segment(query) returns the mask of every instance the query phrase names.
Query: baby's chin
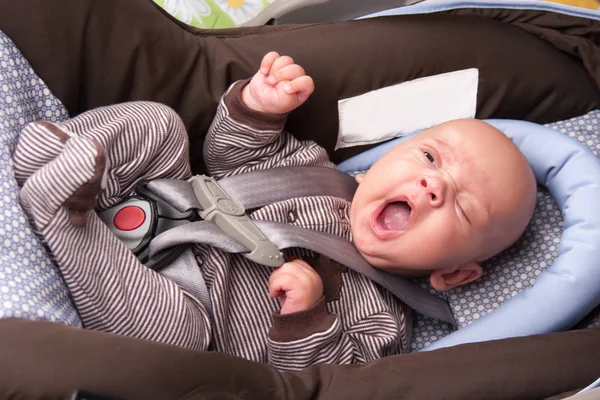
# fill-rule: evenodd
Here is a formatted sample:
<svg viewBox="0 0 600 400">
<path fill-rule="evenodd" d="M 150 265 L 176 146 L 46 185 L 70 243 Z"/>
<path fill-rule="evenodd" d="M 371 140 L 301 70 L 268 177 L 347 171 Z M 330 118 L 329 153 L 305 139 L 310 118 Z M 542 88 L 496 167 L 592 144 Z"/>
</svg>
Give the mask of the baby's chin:
<svg viewBox="0 0 600 400">
<path fill-rule="evenodd" d="M 430 270 L 425 268 L 406 268 L 400 260 L 396 259 L 390 254 L 385 252 L 381 242 L 370 237 L 370 235 L 365 233 L 361 234 L 358 224 L 352 224 L 352 213 L 350 213 L 351 217 L 351 229 L 353 237 L 353 242 L 357 250 L 368 263 L 376 269 L 394 274 L 402 277 L 411 278 L 427 276 L 430 274 Z M 389 246 L 392 244 L 388 243 L 385 245 Z"/>
<path fill-rule="evenodd" d="M 374 254 L 365 249 L 361 249 L 360 244 L 354 243 L 359 252 L 363 257 L 373 268 L 406 278 L 417 278 L 429 276 L 431 272 L 431 270 L 427 268 L 411 268 L 403 267 L 401 262 L 397 260 L 392 260 L 387 256 Z"/>
<path fill-rule="evenodd" d="M 393 272 L 397 263 L 391 260 L 384 254 L 379 254 L 368 246 L 363 247 L 360 242 L 358 243 L 354 243 L 359 252 L 363 257 L 370 265 L 376 269 L 389 272 Z"/>
</svg>

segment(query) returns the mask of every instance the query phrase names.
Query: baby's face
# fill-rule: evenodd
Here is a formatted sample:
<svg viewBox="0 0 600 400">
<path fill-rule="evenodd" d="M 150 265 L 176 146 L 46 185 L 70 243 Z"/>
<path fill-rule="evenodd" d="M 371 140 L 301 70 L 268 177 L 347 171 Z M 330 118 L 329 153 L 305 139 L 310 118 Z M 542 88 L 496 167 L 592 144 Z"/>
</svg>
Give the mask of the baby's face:
<svg viewBox="0 0 600 400">
<path fill-rule="evenodd" d="M 396 146 L 376 163 L 361 180 L 352 204 L 350 215 L 354 242 L 361 253 L 373 266 L 406 276 L 426 275 L 434 271 L 451 272 L 462 265 L 486 259 L 513 243 L 528 223 L 535 201 L 535 181 L 524 158 L 508 138 L 491 126 L 477 120 L 458 120 L 434 127 Z"/>
</svg>

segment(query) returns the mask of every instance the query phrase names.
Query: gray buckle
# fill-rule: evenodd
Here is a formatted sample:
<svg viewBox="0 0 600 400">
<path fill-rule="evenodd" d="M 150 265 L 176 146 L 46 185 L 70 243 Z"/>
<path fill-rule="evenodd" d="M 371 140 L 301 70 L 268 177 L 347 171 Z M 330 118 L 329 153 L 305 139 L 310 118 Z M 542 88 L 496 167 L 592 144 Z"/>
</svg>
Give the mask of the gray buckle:
<svg viewBox="0 0 600 400">
<path fill-rule="evenodd" d="M 245 257 L 255 262 L 272 267 L 280 267 L 285 261 L 285 256 L 258 228 L 245 212 L 245 208 L 230 197 L 218 184 L 214 178 L 203 175 L 196 175 L 189 180 L 202 209 L 198 211 L 201 218 L 212 221 L 224 232 L 250 249 L 250 253 L 242 253 Z"/>
</svg>

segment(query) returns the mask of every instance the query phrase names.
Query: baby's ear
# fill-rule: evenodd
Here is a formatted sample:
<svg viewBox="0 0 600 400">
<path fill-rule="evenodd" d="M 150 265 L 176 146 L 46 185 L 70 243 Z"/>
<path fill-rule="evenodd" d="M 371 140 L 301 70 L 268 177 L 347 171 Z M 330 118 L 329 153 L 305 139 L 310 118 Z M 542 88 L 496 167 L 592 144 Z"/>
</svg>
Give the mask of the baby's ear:
<svg viewBox="0 0 600 400">
<path fill-rule="evenodd" d="M 430 276 L 430 282 L 433 288 L 439 291 L 446 291 L 453 288 L 473 281 L 479 278 L 482 274 L 482 268 L 476 261 L 470 261 L 456 268 L 439 270 L 433 271 Z"/>
<path fill-rule="evenodd" d="M 360 184 L 362 182 L 364 175 L 365 174 L 359 174 L 355 176 L 355 179 L 358 184 Z"/>
</svg>

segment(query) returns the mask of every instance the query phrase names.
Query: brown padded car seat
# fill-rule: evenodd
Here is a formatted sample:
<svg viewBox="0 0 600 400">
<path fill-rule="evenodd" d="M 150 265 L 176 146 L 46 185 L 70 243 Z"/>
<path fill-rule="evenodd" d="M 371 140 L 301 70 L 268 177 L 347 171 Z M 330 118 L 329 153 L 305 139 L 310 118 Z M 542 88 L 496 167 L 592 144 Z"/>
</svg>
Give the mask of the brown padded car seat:
<svg viewBox="0 0 600 400">
<path fill-rule="evenodd" d="M 182 117 L 190 135 L 192 166 L 195 172 L 203 171 L 202 142 L 221 95 L 232 82 L 250 77 L 257 69 L 263 55 L 272 49 L 291 56 L 315 79 L 316 91 L 307 103 L 290 115 L 286 128 L 302 139 L 313 139 L 326 148 L 335 163 L 364 150 L 365 146 L 334 152 L 338 128 L 337 101 L 383 87 L 425 76 L 469 68 L 479 68 L 479 86 L 476 117 L 521 119 L 542 123 L 570 118 L 600 107 L 600 25 L 595 21 L 542 11 L 465 9 L 447 13 L 401 16 L 325 24 L 268 26 L 217 31 L 190 28 L 173 19 L 150 0 L 21 0 L 0 2 L 0 30 L 7 34 L 29 61 L 36 72 L 73 115 L 94 107 L 132 100 L 153 100 L 172 106 Z"/>
<path fill-rule="evenodd" d="M 468 9 L 444 13 L 325 24 L 265 27 L 220 31 L 201 31 L 186 27 L 169 17 L 149 0 L 24 0 L 0 2 L 0 29 L 12 39 L 42 79 L 74 115 L 94 107 L 132 100 L 149 100 L 167 103 L 181 115 L 191 136 L 191 157 L 195 171 L 202 171 L 202 142 L 220 96 L 233 81 L 253 75 L 263 54 L 271 49 L 293 56 L 315 79 L 317 90 L 306 105 L 290 115 L 288 129 L 302 139 L 313 139 L 325 147 L 337 162 L 362 149 L 334 152 L 338 126 L 337 100 L 419 77 L 468 68 L 479 68 L 478 118 L 511 118 L 542 122 L 563 120 L 600 107 L 600 28 L 598 22 L 540 11 Z M 389 357 L 364 365 L 318 365 L 298 372 L 280 373 L 271 367 L 212 352 L 194 352 L 146 341 L 40 322 L 0 320 L 0 398 L 63 398 L 74 389 L 86 389 L 117 398 L 170 399 L 182 398 L 383 399 L 539 399 L 583 387 L 599 376 L 599 328 L 461 346 L 432 352 Z"/>
<path fill-rule="evenodd" d="M 270 365 L 258 363 L 216 352 L 197 352 L 163 344 L 104 333 L 78 329 L 51 323 L 9 319 L 0 321 L 0 352 L 0 399 L 63 399 L 74 390 L 82 389 L 114 399 L 141 400 L 199 399 L 324 400 L 374 400 L 379 399 L 402 400 L 472 400 L 543 399 L 585 387 L 600 375 L 600 328 L 596 328 L 471 344 L 427 352 L 388 357 L 363 365 L 316 365 L 300 371 L 280 372 Z"/>
</svg>

